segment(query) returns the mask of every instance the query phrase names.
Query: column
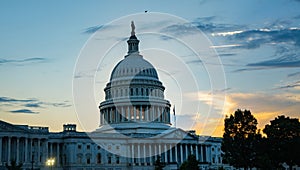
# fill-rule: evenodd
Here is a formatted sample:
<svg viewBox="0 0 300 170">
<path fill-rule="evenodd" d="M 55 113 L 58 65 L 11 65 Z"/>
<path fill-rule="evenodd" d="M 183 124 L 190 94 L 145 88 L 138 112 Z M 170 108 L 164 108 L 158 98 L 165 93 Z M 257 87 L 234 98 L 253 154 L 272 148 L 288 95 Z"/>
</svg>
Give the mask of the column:
<svg viewBox="0 0 300 170">
<path fill-rule="evenodd" d="M 124 107 L 122 105 L 121 110 L 121 122 L 124 122 L 124 117 L 126 116 L 124 112 Z"/>
<path fill-rule="evenodd" d="M 32 155 L 33 149 L 33 139 L 29 139 L 30 141 L 30 145 L 29 143 L 30 147 L 29 157 L 30 155 L 29 159 L 29 162 L 34 161 L 33 158 L 33 153 Z"/>
<path fill-rule="evenodd" d="M 180 159 L 181 157 L 180 162 L 183 163 L 183 151 L 182 144 L 180 144 Z"/>
<path fill-rule="evenodd" d="M 16 161 L 18 164 L 19 160 L 19 149 L 20 151 L 19 144 L 19 138 L 17 138 L 16 147 Z"/>
<path fill-rule="evenodd" d="M 49 143 L 50 147 L 50 157 L 53 157 L 53 143 Z"/>
<path fill-rule="evenodd" d="M 142 117 L 142 105 L 140 105 L 139 112 L 139 120 L 142 121 L 143 120 Z"/>
<path fill-rule="evenodd" d="M 109 118 L 109 122 L 107 123 L 111 123 L 112 121 L 112 108 L 110 108 L 109 115 L 108 114 Z"/>
<path fill-rule="evenodd" d="M 164 152 L 165 162 L 167 163 L 168 162 L 167 159 L 167 147 L 165 143 L 164 145 Z"/>
<path fill-rule="evenodd" d="M 191 144 L 190 147 L 190 153 L 191 155 L 194 154 L 193 151 L 193 144 Z"/>
<path fill-rule="evenodd" d="M 161 144 L 158 145 L 159 153 L 158 153 L 160 156 L 161 158 L 161 152 L 162 154 L 161 148 Z"/>
<path fill-rule="evenodd" d="M 149 153 L 150 165 L 152 165 L 152 148 L 150 143 L 149 145 Z"/>
<path fill-rule="evenodd" d="M 141 165 L 141 153 L 140 155 L 141 151 L 140 148 L 140 144 L 137 144 L 138 148 L 137 147 L 138 151 L 137 150 L 138 154 L 138 165 Z"/>
<path fill-rule="evenodd" d="M 145 108 L 145 115 L 146 121 L 149 121 L 149 107 L 147 105 Z"/>
<path fill-rule="evenodd" d="M 210 152 L 209 153 L 210 148 L 207 144 L 206 149 L 206 160 L 207 162 L 211 162 L 211 155 L 209 154 Z"/>
<path fill-rule="evenodd" d="M 44 159 L 45 162 L 47 160 L 49 156 L 48 155 L 48 142 L 49 141 L 45 140 L 45 145 L 44 143 L 45 147 L 44 154 L 45 154 Z"/>
<path fill-rule="evenodd" d="M 203 162 L 203 148 L 201 144 L 200 147 L 200 162 Z"/>
<path fill-rule="evenodd" d="M 11 151 L 11 137 L 8 137 L 8 148 L 7 159 L 8 157 L 7 161 L 10 161 L 11 159 L 11 155 L 10 157 Z"/>
<path fill-rule="evenodd" d="M 132 155 L 132 162 L 134 166 L 134 156 L 135 158 L 134 149 L 134 144 L 132 144 L 132 152 L 131 157 Z"/>
<path fill-rule="evenodd" d="M 56 155 L 56 160 L 55 161 L 57 166 L 59 166 L 60 162 L 59 155 L 59 143 L 57 143 L 57 147 L 56 150 L 57 148 Z"/>
<path fill-rule="evenodd" d="M 146 144 L 144 142 L 143 149 L 144 162 L 145 166 L 147 164 L 146 157 Z"/>
<path fill-rule="evenodd" d="M 130 115 L 130 109 L 128 105 L 127 108 L 127 113 L 126 117 L 128 120 L 129 122 L 131 120 Z"/>
<path fill-rule="evenodd" d="M 185 146 L 186 158 L 185 157 L 186 161 L 188 157 L 188 148 L 186 143 Z"/>
<path fill-rule="evenodd" d="M 154 145 L 154 149 L 155 157 L 155 162 L 157 158 L 157 147 L 155 143 Z"/>
<path fill-rule="evenodd" d="M 149 107 L 150 111 L 150 115 L 149 113 L 150 120 L 151 122 L 155 120 L 153 119 L 154 115 L 153 106 L 151 106 Z"/>
<path fill-rule="evenodd" d="M 198 144 L 196 144 L 195 148 L 196 146 L 196 160 L 198 160 L 199 159 L 198 154 Z"/>
<path fill-rule="evenodd" d="M 136 123 L 136 119 L 137 115 L 135 106 L 133 106 L 134 114 L 134 120 Z"/>
<path fill-rule="evenodd" d="M 40 139 L 37 139 L 38 150 L 37 153 L 37 162 L 40 163 Z"/>
<path fill-rule="evenodd" d="M 158 105 L 157 110 L 157 116 L 158 122 L 161 122 L 161 118 L 160 120 L 161 116 L 160 107 Z"/>
<path fill-rule="evenodd" d="M 175 161 L 178 162 L 178 157 L 177 150 L 178 148 L 176 143 L 175 146 Z"/>
<path fill-rule="evenodd" d="M 172 148 L 172 144 L 169 144 L 170 154 L 170 162 L 173 162 L 173 160 L 172 157 L 173 159 L 172 153 L 173 155 Z"/>
</svg>

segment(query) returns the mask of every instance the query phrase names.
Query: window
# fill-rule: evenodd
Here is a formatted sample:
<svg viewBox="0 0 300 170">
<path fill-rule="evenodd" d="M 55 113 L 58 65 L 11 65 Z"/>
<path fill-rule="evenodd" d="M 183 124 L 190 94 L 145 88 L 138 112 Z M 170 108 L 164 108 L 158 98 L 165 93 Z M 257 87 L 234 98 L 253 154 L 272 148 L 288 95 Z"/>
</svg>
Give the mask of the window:
<svg viewBox="0 0 300 170">
<path fill-rule="evenodd" d="M 88 157 L 86 161 L 87 164 L 90 164 L 90 157 Z"/>
<path fill-rule="evenodd" d="M 111 163 L 112 158 L 109 154 L 108 159 L 108 164 L 112 164 Z"/>
<path fill-rule="evenodd" d="M 116 163 L 119 164 L 120 162 L 120 157 L 118 155 L 116 158 Z"/>
<path fill-rule="evenodd" d="M 97 146 L 97 149 L 100 150 L 102 148 L 99 146 Z"/>
<path fill-rule="evenodd" d="M 99 152 L 97 155 L 97 164 L 101 164 L 101 154 Z"/>
<path fill-rule="evenodd" d="M 90 145 L 87 145 L 87 150 L 90 150 Z"/>
<path fill-rule="evenodd" d="M 82 146 L 80 145 L 78 145 L 78 149 L 81 149 Z"/>
<path fill-rule="evenodd" d="M 212 147 L 212 151 L 214 151 L 214 147 Z"/>
</svg>

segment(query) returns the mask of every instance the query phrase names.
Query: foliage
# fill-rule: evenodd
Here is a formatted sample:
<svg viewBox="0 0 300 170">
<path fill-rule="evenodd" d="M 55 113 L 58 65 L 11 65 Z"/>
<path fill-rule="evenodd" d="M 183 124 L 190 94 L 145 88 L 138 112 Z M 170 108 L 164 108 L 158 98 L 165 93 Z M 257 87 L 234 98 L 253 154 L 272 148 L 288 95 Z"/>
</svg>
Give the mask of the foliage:
<svg viewBox="0 0 300 170">
<path fill-rule="evenodd" d="M 20 170 L 23 168 L 20 168 L 24 165 L 21 163 L 18 164 L 18 166 L 15 160 L 11 160 L 11 166 L 10 164 L 9 166 L 7 162 L 5 165 L 8 170 Z"/>
<path fill-rule="evenodd" d="M 155 170 L 164 170 L 162 169 L 166 166 L 165 165 L 162 161 L 161 163 L 161 157 L 158 155 L 156 160 L 154 164 L 155 166 Z"/>
<path fill-rule="evenodd" d="M 235 111 L 234 115 L 230 115 L 230 116 L 225 118 L 224 123 L 225 127 L 225 131 L 223 135 L 222 148 L 223 153 L 224 151 L 224 160 L 230 164 L 238 168 L 242 167 L 245 169 L 247 169 L 255 166 L 255 162 L 257 158 L 256 148 L 259 140 L 262 138 L 257 129 L 257 121 L 255 117 L 251 113 L 248 109 L 243 111 L 239 109 Z"/>
<path fill-rule="evenodd" d="M 189 155 L 187 160 L 183 162 L 181 166 L 180 165 L 180 170 L 195 170 L 199 169 L 199 162 L 200 161 L 196 160 L 196 156 L 194 155 Z"/>
<path fill-rule="evenodd" d="M 269 155 L 272 162 L 278 166 L 283 163 L 287 163 L 290 167 L 290 168 L 294 165 L 300 165 L 299 152 L 300 154 L 300 124 L 299 119 L 290 118 L 283 115 L 279 116 L 270 122 L 270 124 L 266 125 L 263 131 L 267 136 L 268 150 Z"/>
</svg>

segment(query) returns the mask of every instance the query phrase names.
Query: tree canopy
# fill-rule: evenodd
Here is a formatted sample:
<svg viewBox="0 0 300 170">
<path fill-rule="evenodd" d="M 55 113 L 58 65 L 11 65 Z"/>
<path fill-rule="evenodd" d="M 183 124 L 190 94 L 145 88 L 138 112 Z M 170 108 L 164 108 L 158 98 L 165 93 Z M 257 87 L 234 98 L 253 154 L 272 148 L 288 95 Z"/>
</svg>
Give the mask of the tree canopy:
<svg viewBox="0 0 300 170">
<path fill-rule="evenodd" d="M 266 125 L 263 131 L 267 136 L 267 141 L 270 147 L 268 150 L 270 157 L 271 160 L 278 166 L 283 163 L 287 163 L 290 167 L 290 168 L 294 165 L 300 165 L 300 161 L 299 157 L 300 151 L 300 124 L 299 119 L 292 118 L 286 117 L 282 115 L 274 119 L 275 120 L 270 121 L 270 124 Z"/>
<path fill-rule="evenodd" d="M 226 117 L 224 121 L 225 131 L 223 135 L 222 150 L 224 153 L 223 157 L 224 161 L 238 168 L 242 167 L 246 169 L 250 168 L 255 166 L 256 154 L 257 139 L 261 138 L 261 136 L 258 132 L 257 127 L 257 121 L 255 117 L 251 114 L 252 113 L 248 110 L 241 111 L 243 110 L 237 109 L 232 116 Z"/>
<path fill-rule="evenodd" d="M 189 155 L 187 160 L 183 162 L 181 166 L 180 165 L 180 170 L 195 170 L 199 169 L 199 161 L 197 160 L 195 155 Z"/>
</svg>

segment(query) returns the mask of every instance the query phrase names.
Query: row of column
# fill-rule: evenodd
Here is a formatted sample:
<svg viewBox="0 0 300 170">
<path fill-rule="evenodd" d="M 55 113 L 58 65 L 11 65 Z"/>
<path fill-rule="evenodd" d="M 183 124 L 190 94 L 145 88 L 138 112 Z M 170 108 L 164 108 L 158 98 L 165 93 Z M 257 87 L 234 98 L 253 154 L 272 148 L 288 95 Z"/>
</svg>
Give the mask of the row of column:
<svg viewBox="0 0 300 170">
<path fill-rule="evenodd" d="M 165 123 L 170 123 L 170 111 L 169 107 L 161 106 L 151 106 L 141 105 L 135 106 L 129 105 L 131 106 L 110 107 L 110 108 L 101 109 L 100 114 L 100 121 L 101 125 L 112 123 L 116 123 L 132 121 L 142 121 L 151 122 L 153 121 Z"/>
<path fill-rule="evenodd" d="M 59 143 L 49 143 L 46 139 L 36 138 L 14 137 L 6 136 L 4 137 L 0 137 L 0 165 L 4 165 L 6 163 L 10 163 L 11 160 L 15 160 L 17 164 L 18 163 L 23 163 L 23 165 L 30 164 L 38 165 L 42 165 L 45 164 L 46 160 L 51 157 L 55 158 L 56 164 L 59 165 L 60 163 L 60 152 L 61 152 Z"/>
<path fill-rule="evenodd" d="M 134 165 L 147 165 L 145 164 L 153 165 L 157 159 L 158 155 L 161 157 L 162 162 L 171 163 L 182 163 L 186 160 L 187 160 L 189 155 L 195 155 L 197 160 L 201 162 L 211 162 L 210 154 L 210 146 L 208 145 L 196 144 L 169 144 L 165 143 L 157 144 L 144 144 L 138 143 L 140 144 L 130 144 L 129 148 L 130 158 L 129 162 L 130 162 Z"/>
<path fill-rule="evenodd" d="M 46 156 L 47 145 L 45 144 L 47 143 L 45 139 L 34 138 L 16 137 L 6 136 L 4 137 L 0 137 L 0 162 L 1 164 L 6 163 L 10 163 L 11 160 L 15 160 L 17 163 L 22 162 L 23 164 L 35 162 L 37 164 L 44 163 Z"/>
</svg>

